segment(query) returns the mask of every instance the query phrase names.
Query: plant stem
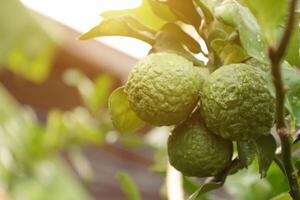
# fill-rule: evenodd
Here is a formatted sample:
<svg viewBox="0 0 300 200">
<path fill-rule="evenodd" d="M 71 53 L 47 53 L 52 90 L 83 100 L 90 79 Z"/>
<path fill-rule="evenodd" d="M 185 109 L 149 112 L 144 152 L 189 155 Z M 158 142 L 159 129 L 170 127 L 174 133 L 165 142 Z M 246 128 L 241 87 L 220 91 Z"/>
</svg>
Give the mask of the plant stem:
<svg viewBox="0 0 300 200">
<path fill-rule="evenodd" d="M 297 0 L 290 0 L 290 6 L 288 20 L 284 32 L 277 48 L 271 47 L 269 49 L 269 57 L 271 62 L 272 68 L 273 83 L 274 83 L 276 91 L 276 129 L 281 141 L 282 155 L 282 159 L 286 175 L 287 176 L 290 188 L 290 194 L 294 200 L 300 200 L 299 184 L 297 175 L 297 171 L 292 160 L 292 137 L 286 125 L 285 118 L 285 109 L 284 105 L 285 101 L 285 90 L 282 78 L 281 69 L 281 65 L 283 61 L 295 24 L 295 13 L 297 2 Z"/>
</svg>

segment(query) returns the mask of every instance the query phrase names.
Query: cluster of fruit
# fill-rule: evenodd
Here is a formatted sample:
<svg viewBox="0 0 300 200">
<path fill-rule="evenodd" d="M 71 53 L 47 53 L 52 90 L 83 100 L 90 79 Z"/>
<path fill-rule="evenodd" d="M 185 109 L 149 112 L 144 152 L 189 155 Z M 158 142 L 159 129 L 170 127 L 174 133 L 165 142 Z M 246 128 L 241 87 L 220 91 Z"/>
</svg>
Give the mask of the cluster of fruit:
<svg viewBox="0 0 300 200">
<path fill-rule="evenodd" d="M 168 139 L 168 152 L 170 163 L 185 175 L 190 176 L 206 177 L 216 175 L 231 163 L 233 151 L 233 141 L 247 141 L 256 139 L 260 136 L 270 134 L 270 130 L 273 125 L 275 108 L 274 100 L 267 87 L 266 72 L 261 67 L 243 63 L 226 65 L 221 67 L 210 74 L 205 68 L 195 66 L 189 61 L 178 55 L 170 53 L 154 53 L 140 60 L 134 67 L 129 76 L 125 89 L 130 106 L 135 113 L 144 121 L 155 126 L 175 126 Z"/>
</svg>

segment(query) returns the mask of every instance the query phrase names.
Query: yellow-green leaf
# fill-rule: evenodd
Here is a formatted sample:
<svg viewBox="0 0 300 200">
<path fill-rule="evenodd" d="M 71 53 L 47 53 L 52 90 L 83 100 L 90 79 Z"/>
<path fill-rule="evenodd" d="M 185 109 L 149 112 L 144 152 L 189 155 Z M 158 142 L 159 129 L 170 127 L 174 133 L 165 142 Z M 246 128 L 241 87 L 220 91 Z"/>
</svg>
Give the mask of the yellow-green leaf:
<svg viewBox="0 0 300 200">
<path fill-rule="evenodd" d="M 288 6 L 288 2 L 285 0 L 242 0 L 243 3 L 249 7 L 252 12 L 256 17 L 257 18 L 261 28 L 262 28 L 263 35 L 267 38 L 269 42 L 275 42 L 276 36 L 278 29 L 283 22 L 285 18 L 287 11 Z"/>
<path fill-rule="evenodd" d="M 124 91 L 124 87 L 120 87 L 113 92 L 109 98 L 109 108 L 112 121 L 114 126 L 118 131 L 122 133 L 126 133 L 133 132 L 143 127 L 145 124 L 136 114 L 135 112 L 131 110 L 127 97 L 126 93 Z"/>
<path fill-rule="evenodd" d="M 124 36 L 136 38 L 144 41 L 150 44 L 154 42 L 153 30 L 150 28 L 141 23 L 140 21 L 135 18 L 131 16 L 115 16 L 117 17 L 113 17 L 105 19 L 98 25 L 86 33 L 81 36 L 80 39 L 88 39 L 96 37 L 105 36 Z"/>
<path fill-rule="evenodd" d="M 118 172 L 117 174 L 117 178 L 118 178 L 121 184 L 121 187 L 126 196 L 128 200 L 141 200 L 141 198 L 138 190 L 136 185 L 133 181 L 131 177 L 125 172 Z"/>
<path fill-rule="evenodd" d="M 200 26 L 201 22 L 202 19 L 195 6 L 192 0 L 165 0 L 166 3 L 172 11 L 177 17 L 179 19 L 185 23 L 193 25 L 197 30 Z"/>
<path fill-rule="evenodd" d="M 292 200 L 292 196 L 291 198 L 290 194 L 286 193 L 284 193 L 271 199 L 272 200 Z"/>
<path fill-rule="evenodd" d="M 151 5 L 148 0 L 143 0 L 140 6 L 136 8 L 123 10 L 119 10 L 107 11 L 102 13 L 101 16 L 106 19 L 110 18 L 114 17 L 112 18 L 123 16 L 131 16 L 139 20 L 144 24 L 147 26 L 148 26 L 157 31 L 166 23 L 166 21 L 158 17 L 153 11 Z"/>
</svg>

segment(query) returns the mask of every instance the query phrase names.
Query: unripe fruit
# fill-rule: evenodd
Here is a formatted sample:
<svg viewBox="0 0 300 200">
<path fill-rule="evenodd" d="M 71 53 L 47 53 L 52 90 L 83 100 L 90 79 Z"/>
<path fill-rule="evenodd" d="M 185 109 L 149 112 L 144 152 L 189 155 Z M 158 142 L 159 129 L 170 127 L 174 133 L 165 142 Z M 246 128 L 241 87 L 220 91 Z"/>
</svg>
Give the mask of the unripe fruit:
<svg viewBox="0 0 300 200">
<path fill-rule="evenodd" d="M 259 136 L 269 134 L 274 121 L 274 115 L 275 107 L 274 100 L 269 91 L 267 86 L 266 73 L 259 69 L 260 68 L 244 64 L 233 64 L 231 65 L 223 66 L 211 74 L 205 82 L 202 89 L 201 100 L 201 107 L 207 126 L 215 133 L 225 138 L 233 140 L 246 140 L 258 138 Z"/>
<path fill-rule="evenodd" d="M 168 152 L 170 164 L 187 176 L 207 177 L 216 175 L 224 169 L 231 161 L 233 150 L 232 142 L 214 134 L 207 129 L 204 124 L 198 116 L 194 116 L 181 124 L 176 127 L 172 132 L 168 140 Z"/>
<path fill-rule="evenodd" d="M 199 69 L 194 67 L 192 63 L 181 56 L 175 54 L 165 53 L 154 53 L 140 60 L 134 67 L 129 76 L 125 89 L 131 107 L 141 119 L 153 125 L 159 126 L 166 125 L 174 125 L 186 119 L 193 110 L 197 104 L 199 99 L 199 93 L 203 82 L 203 78 Z"/>
</svg>

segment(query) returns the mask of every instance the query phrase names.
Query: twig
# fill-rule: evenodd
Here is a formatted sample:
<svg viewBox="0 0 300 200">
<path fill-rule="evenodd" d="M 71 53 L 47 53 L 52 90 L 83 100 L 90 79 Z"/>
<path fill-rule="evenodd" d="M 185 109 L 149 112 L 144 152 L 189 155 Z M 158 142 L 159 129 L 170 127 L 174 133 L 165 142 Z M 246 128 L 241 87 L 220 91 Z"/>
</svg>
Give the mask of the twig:
<svg viewBox="0 0 300 200">
<path fill-rule="evenodd" d="M 205 183 L 210 182 L 219 182 L 224 183 L 227 176 L 234 173 L 239 170 L 243 168 L 243 166 L 238 158 L 234 158 L 236 159 L 233 159 L 229 166 L 227 166 L 224 170 L 220 172 L 217 176 L 206 179 Z"/>
<path fill-rule="evenodd" d="M 280 137 L 282 150 L 282 159 L 286 174 L 290 187 L 290 194 L 294 200 L 300 200 L 299 184 L 297 175 L 297 171 L 292 160 L 292 147 L 291 149 L 292 142 L 292 138 L 290 133 L 286 125 L 285 118 L 285 109 L 284 105 L 285 99 L 285 90 L 282 77 L 281 70 L 281 65 L 289 43 L 295 24 L 295 13 L 297 2 L 297 0 L 290 0 L 290 6 L 288 20 L 284 32 L 277 48 L 269 47 L 269 57 L 271 62 L 272 68 L 273 83 L 274 83 L 276 90 L 276 125 L 277 133 Z"/>
</svg>

